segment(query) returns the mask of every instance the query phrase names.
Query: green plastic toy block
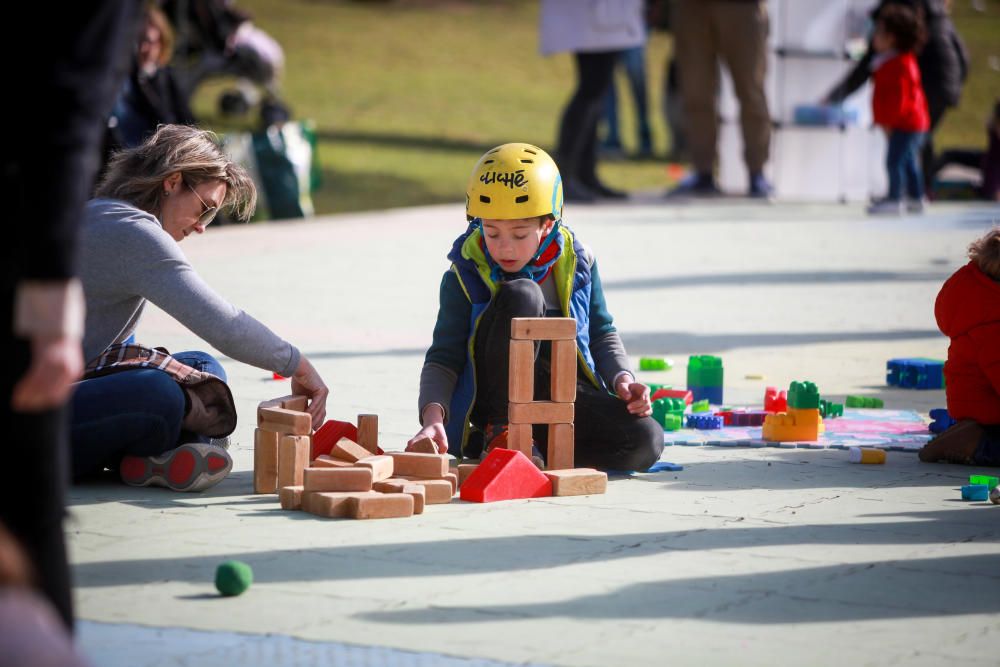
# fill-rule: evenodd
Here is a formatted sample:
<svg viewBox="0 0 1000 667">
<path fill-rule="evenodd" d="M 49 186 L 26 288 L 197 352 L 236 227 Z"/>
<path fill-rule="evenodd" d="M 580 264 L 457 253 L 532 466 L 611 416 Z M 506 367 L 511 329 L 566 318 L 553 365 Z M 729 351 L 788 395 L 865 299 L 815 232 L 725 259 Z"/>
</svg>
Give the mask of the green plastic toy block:
<svg viewBox="0 0 1000 667">
<path fill-rule="evenodd" d="M 882 408 L 885 406 L 881 398 L 848 395 L 846 398 L 846 406 L 854 408 Z"/>
<path fill-rule="evenodd" d="M 665 397 L 652 402 L 653 415 L 653 419 L 658 423 L 665 428 L 667 427 L 667 415 L 683 415 L 685 407 L 685 403 L 683 399 Z"/>
<path fill-rule="evenodd" d="M 692 403 L 691 407 L 691 411 L 694 413 L 708 412 L 710 408 L 709 400 L 705 399 Z"/>
<path fill-rule="evenodd" d="M 969 485 L 987 485 L 991 490 L 997 487 L 1000 482 L 1000 478 L 995 476 L 981 475 L 971 475 L 969 479 Z"/>
<path fill-rule="evenodd" d="M 844 412 L 844 405 L 842 404 L 830 402 L 822 399 L 820 401 L 820 413 L 823 418 L 829 418 L 842 417 Z"/>
<path fill-rule="evenodd" d="M 787 404 L 789 408 L 802 409 L 818 409 L 820 405 L 819 391 L 815 384 L 809 381 L 799 382 L 793 381 L 791 384 L 787 394 Z"/>
<path fill-rule="evenodd" d="M 723 373 L 722 358 L 709 355 L 691 355 L 689 359 L 687 374 L 687 387 L 717 387 L 723 385 Z"/>
<path fill-rule="evenodd" d="M 660 358 L 640 357 L 639 369 L 643 371 L 658 371 L 671 370 L 673 363 L 669 360 Z"/>
<path fill-rule="evenodd" d="M 680 430 L 683 425 L 683 416 L 678 414 L 669 413 L 665 415 L 663 426 L 665 431 L 673 431 Z"/>
</svg>

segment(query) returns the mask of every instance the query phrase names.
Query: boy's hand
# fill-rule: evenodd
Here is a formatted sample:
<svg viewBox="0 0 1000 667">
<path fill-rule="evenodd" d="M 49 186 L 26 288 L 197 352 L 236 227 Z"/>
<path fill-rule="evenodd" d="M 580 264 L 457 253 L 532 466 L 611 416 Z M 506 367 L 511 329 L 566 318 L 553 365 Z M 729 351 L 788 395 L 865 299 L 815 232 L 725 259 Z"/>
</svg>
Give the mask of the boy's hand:
<svg viewBox="0 0 1000 667">
<path fill-rule="evenodd" d="M 439 454 L 446 454 L 448 451 L 448 443 L 444 425 L 439 422 L 437 423 L 429 423 L 424 427 L 412 438 L 407 442 L 406 451 L 411 451 L 411 447 L 417 442 L 425 438 L 430 438 L 435 442 Z"/>
<path fill-rule="evenodd" d="M 630 413 L 637 416 L 650 416 L 652 412 L 649 387 L 636 381 L 629 373 L 622 373 L 618 378 L 615 389 L 616 393 L 620 399 L 628 403 L 627 408 Z"/>
</svg>

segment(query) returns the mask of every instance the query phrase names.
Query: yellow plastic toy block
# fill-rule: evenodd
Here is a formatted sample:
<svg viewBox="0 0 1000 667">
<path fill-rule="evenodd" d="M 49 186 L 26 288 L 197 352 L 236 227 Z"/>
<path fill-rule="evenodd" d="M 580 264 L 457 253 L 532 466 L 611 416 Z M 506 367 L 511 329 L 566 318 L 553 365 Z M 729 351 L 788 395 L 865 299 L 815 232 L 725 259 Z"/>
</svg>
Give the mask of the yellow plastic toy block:
<svg viewBox="0 0 1000 667">
<path fill-rule="evenodd" d="M 819 410 L 815 408 L 803 409 L 789 408 L 787 412 L 768 415 L 765 419 L 762 430 L 762 436 L 764 440 L 781 442 L 796 441 L 815 441 L 825 429 Z"/>
</svg>

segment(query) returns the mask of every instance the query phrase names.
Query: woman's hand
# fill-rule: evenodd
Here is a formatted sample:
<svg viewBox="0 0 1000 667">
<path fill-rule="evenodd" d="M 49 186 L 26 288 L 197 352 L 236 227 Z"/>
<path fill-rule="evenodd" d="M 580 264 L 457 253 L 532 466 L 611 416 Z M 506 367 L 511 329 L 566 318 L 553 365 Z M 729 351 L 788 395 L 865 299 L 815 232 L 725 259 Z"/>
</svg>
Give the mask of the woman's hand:
<svg viewBox="0 0 1000 667">
<path fill-rule="evenodd" d="M 448 442 L 444 424 L 444 413 L 442 409 L 439 405 L 433 403 L 424 408 L 423 417 L 423 428 L 412 438 L 407 442 L 406 451 L 410 451 L 412 446 L 419 441 L 425 438 L 430 438 L 435 442 L 439 454 L 446 454 L 448 451 Z"/>
<path fill-rule="evenodd" d="M 615 392 L 620 399 L 627 402 L 627 408 L 630 413 L 637 416 L 650 416 L 652 412 L 649 387 L 636 381 L 630 373 L 621 373 L 616 380 Z"/>
<path fill-rule="evenodd" d="M 316 370 L 308 359 L 302 354 L 297 368 L 291 379 L 292 394 L 310 397 L 309 404 L 306 410 L 312 417 L 313 430 L 317 429 L 325 423 L 326 413 L 326 402 L 329 395 L 329 390 Z"/>
</svg>

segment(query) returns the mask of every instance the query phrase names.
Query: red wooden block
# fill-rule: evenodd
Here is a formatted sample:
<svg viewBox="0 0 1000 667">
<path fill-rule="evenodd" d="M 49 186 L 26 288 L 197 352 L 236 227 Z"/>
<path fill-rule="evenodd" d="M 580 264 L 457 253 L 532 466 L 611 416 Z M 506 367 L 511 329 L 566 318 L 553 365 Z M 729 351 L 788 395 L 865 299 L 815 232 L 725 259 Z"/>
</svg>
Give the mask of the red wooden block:
<svg viewBox="0 0 1000 667">
<path fill-rule="evenodd" d="M 552 483 L 521 451 L 497 448 L 493 450 L 472 473 L 461 487 L 461 499 L 473 502 L 488 502 L 539 497 L 547 497 L 552 495 Z"/>
<path fill-rule="evenodd" d="M 787 392 L 783 390 L 779 392 L 776 387 L 767 387 L 765 391 L 764 400 L 764 410 L 767 412 L 777 413 L 778 412 L 787 412 Z"/>
<path fill-rule="evenodd" d="M 651 400 L 655 400 L 666 397 L 673 398 L 684 398 L 685 404 L 690 405 L 693 401 L 693 395 L 690 390 L 678 389 L 669 389 L 663 388 L 658 390 L 651 396 Z"/>
<path fill-rule="evenodd" d="M 310 460 L 316 459 L 319 455 L 329 455 L 334 445 L 342 438 L 346 437 L 356 442 L 358 435 L 356 426 L 349 422 L 333 420 L 328 420 L 312 435 L 312 446 Z"/>
</svg>

